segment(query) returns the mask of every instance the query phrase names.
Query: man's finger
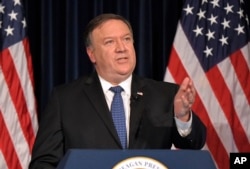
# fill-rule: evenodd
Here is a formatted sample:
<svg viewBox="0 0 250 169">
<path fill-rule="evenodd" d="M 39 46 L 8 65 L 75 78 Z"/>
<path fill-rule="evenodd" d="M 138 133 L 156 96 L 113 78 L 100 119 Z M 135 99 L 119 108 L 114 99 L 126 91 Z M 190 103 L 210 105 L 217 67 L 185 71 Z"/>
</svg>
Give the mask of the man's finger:
<svg viewBox="0 0 250 169">
<path fill-rule="evenodd" d="M 190 84 L 190 80 L 187 76 L 182 82 L 180 88 L 185 91 L 186 89 L 187 91 L 187 89 Z"/>
</svg>

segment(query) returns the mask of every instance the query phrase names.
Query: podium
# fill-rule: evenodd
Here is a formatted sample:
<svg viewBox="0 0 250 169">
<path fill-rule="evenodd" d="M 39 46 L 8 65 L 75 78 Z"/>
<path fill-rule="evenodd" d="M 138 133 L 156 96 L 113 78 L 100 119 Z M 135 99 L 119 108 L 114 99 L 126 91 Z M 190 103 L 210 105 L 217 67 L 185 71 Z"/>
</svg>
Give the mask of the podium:
<svg viewBox="0 0 250 169">
<path fill-rule="evenodd" d="M 96 150 L 88 149 L 70 149 L 65 155 L 58 165 L 57 169 L 139 169 L 137 168 L 144 169 L 202 169 L 216 169 L 215 165 L 211 157 L 210 153 L 206 150 L 104 150 L 100 149 Z"/>
</svg>

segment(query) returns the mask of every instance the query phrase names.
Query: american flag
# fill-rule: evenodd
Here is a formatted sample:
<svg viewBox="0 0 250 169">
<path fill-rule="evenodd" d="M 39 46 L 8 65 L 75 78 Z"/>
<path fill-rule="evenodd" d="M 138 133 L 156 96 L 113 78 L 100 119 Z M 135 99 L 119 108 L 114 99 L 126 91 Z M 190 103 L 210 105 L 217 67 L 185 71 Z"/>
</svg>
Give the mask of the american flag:
<svg viewBox="0 0 250 169">
<path fill-rule="evenodd" d="M 229 158 L 230 152 L 250 152 L 250 70 L 250 43 L 249 20 L 244 11 L 244 0 L 185 0 L 183 4 L 182 14 L 178 26 L 165 76 L 164 81 L 179 83 L 188 75 L 193 81 L 197 92 L 196 100 L 192 108 L 202 120 L 207 127 L 207 137 L 206 144 L 204 148 L 209 150 L 218 168 L 225 169 L 229 169 Z"/>
<path fill-rule="evenodd" d="M 1 44 L 0 65 L 0 169 L 27 169 L 31 156 L 31 152 L 38 126 L 37 117 L 35 96 L 33 90 L 34 83 L 33 78 L 32 64 L 28 40 L 26 36 L 26 23 L 23 11 L 24 9 L 20 0 L 1 0 L 0 5 L 0 24 L 1 36 L 0 40 Z"/>
</svg>

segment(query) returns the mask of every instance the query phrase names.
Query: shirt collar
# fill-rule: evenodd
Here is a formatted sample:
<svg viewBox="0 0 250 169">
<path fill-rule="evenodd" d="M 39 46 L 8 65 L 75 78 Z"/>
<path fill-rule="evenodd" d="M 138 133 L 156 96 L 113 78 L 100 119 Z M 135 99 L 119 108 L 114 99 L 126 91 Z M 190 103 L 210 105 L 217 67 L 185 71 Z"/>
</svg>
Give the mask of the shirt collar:
<svg viewBox="0 0 250 169">
<path fill-rule="evenodd" d="M 131 89 L 132 75 L 130 75 L 127 79 L 119 84 L 118 85 L 122 87 L 124 90 L 126 94 L 130 96 L 131 94 Z M 98 76 L 100 80 L 101 85 L 104 92 L 105 93 L 109 91 L 110 87 L 115 86 L 113 85 L 109 82 L 104 79 L 100 76 L 98 74 Z"/>
</svg>

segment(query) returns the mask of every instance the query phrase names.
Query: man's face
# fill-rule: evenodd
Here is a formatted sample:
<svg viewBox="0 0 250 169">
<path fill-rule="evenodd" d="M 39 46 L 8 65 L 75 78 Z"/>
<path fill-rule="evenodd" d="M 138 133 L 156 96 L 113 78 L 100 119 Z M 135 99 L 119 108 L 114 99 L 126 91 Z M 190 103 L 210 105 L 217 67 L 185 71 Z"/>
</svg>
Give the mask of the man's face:
<svg viewBox="0 0 250 169">
<path fill-rule="evenodd" d="M 128 27 L 125 23 L 119 20 L 110 20 L 105 22 L 94 30 L 91 35 L 91 46 L 86 49 L 90 59 L 95 65 L 96 70 L 101 77 L 110 82 L 114 84 L 117 84 L 126 79 L 133 71 L 135 67 L 136 61 L 136 57 L 133 42 L 133 36 Z"/>
</svg>

